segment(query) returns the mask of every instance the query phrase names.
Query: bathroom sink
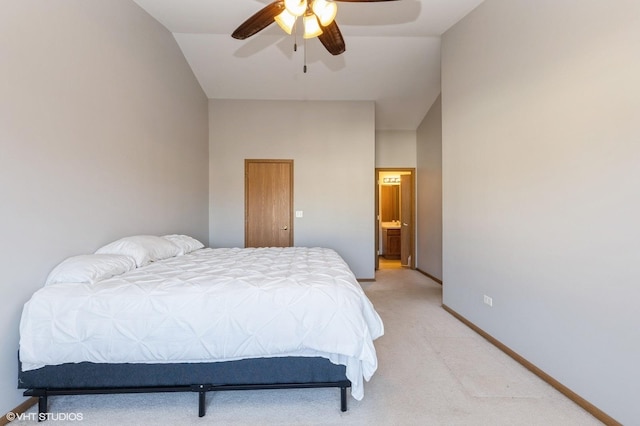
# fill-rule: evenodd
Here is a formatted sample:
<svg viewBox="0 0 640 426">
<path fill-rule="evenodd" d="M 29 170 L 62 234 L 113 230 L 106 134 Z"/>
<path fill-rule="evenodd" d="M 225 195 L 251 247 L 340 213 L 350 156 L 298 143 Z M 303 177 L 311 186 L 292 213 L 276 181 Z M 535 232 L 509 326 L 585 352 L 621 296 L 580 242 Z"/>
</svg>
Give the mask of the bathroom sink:
<svg viewBox="0 0 640 426">
<path fill-rule="evenodd" d="M 400 229 L 400 222 L 398 221 L 392 221 L 390 222 L 381 222 L 381 225 L 383 229 Z"/>
</svg>

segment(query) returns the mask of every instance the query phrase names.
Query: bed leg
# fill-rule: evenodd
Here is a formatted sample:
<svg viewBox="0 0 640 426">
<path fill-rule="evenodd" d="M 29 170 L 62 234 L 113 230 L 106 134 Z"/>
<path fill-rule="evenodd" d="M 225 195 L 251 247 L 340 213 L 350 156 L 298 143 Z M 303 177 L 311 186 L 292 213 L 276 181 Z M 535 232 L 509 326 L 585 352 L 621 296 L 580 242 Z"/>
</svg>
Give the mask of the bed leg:
<svg viewBox="0 0 640 426">
<path fill-rule="evenodd" d="M 38 420 L 39 422 L 45 420 L 48 407 L 48 399 L 46 393 L 38 396 Z"/>
<path fill-rule="evenodd" d="M 198 400 L 199 398 L 199 411 L 198 416 L 200 417 L 204 417 L 206 413 L 206 403 L 205 405 L 206 399 L 206 392 L 204 391 L 199 391 Z"/>
<path fill-rule="evenodd" d="M 347 387 L 343 387 L 345 386 L 341 387 L 341 410 L 342 412 L 346 412 L 347 410 Z"/>
</svg>

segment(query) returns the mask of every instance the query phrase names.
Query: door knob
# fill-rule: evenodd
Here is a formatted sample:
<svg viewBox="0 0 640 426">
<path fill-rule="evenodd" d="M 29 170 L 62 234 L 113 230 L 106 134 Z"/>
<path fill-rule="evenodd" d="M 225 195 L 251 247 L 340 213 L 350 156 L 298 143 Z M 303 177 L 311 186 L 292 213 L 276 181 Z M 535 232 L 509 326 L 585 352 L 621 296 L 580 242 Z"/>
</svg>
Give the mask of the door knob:
<svg viewBox="0 0 640 426">
<path fill-rule="evenodd" d="M 283 230 L 288 230 L 288 226 L 285 225 L 285 226 L 279 229 Z"/>
</svg>

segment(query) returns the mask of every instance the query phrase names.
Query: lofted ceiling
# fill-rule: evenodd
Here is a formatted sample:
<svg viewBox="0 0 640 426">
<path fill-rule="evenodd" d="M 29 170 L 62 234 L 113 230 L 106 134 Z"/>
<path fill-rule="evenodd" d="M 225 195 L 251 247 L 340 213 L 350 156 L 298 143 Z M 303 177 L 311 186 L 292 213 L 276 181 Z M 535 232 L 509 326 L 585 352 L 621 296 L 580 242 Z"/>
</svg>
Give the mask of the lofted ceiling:
<svg viewBox="0 0 640 426">
<path fill-rule="evenodd" d="M 317 38 L 304 41 L 297 36 L 298 50 L 294 52 L 294 36 L 286 34 L 274 23 L 254 36 L 241 41 L 229 36 L 244 20 L 268 4 L 270 0 L 133 0 L 141 7 L 171 31 L 208 98 L 216 99 L 293 100 L 342 100 L 375 102 L 377 130 L 415 130 L 440 92 L 440 35 L 480 4 L 484 0 L 406 0 L 375 2 L 338 3 L 337 22 L 345 40 L 346 52 L 336 57 L 327 52 Z M 306 54 L 307 73 L 302 72 Z"/>
</svg>

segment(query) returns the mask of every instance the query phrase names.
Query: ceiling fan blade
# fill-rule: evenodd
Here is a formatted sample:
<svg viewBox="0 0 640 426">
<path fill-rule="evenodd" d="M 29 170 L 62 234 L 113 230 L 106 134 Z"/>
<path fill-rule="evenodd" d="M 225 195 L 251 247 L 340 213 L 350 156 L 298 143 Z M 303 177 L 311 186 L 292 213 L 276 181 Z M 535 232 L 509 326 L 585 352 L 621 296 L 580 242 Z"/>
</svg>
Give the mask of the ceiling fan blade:
<svg viewBox="0 0 640 426">
<path fill-rule="evenodd" d="M 318 36 L 319 39 L 326 49 L 333 55 L 339 55 L 345 52 L 346 48 L 345 43 L 340 30 L 336 22 L 332 21 L 330 24 L 323 28 L 323 33 Z"/>
<path fill-rule="evenodd" d="M 274 22 L 274 18 L 284 10 L 284 0 L 276 0 L 253 15 L 240 25 L 232 34 L 232 38 L 243 40 L 253 35 L 262 30 Z"/>
</svg>

